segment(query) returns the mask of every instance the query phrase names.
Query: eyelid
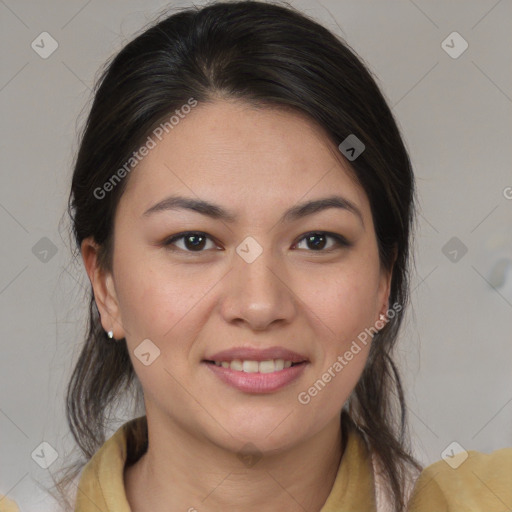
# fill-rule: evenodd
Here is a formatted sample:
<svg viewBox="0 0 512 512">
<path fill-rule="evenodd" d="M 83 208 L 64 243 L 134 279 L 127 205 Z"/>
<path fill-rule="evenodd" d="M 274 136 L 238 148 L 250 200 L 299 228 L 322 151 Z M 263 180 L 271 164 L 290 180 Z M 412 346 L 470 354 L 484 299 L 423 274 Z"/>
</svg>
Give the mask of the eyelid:
<svg viewBox="0 0 512 512">
<path fill-rule="evenodd" d="M 308 250 L 305 252 L 318 253 L 328 253 L 336 249 L 352 247 L 353 243 L 348 241 L 344 236 L 332 232 L 320 230 L 313 230 L 300 235 L 293 244 L 292 247 L 297 245 L 311 235 L 322 235 L 328 238 L 334 239 L 335 243 L 334 247 L 327 249 L 321 249 L 317 251 L 313 250 Z M 202 236 L 218 245 L 214 237 L 205 232 L 199 231 L 184 231 L 171 236 L 167 238 L 163 241 L 162 245 L 172 251 L 177 251 L 188 254 L 200 254 L 206 252 L 206 250 L 195 251 L 182 249 L 177 247 L 171 247 L 176 242 L 184 238 L 189 235 L 195 235 Z"/>
<path fill-rule="evenodd" d="M 315 231 L 310 231 L 300 236 L 294 244 L 294 246 L 305 239 L 309 236 L 314 235 L 322 235 L 328 238 L 331 238 L 335 240 L 335 246 L 329 249 L 321 250 L 318 251 L 310 250 L 306 252 L 319 253 L 327 253 L 335 249 L 340 248 L 347 248 L 353 245 L 352 243 L 347 240 L 344 236 L 332 232 L 320 230 L 313 230 Z"/>
<path fill-rule="evenodd" d="M 170 247 L 176 242 L 188 236 L 193 235 L 202 236 L 209 240 L 218 245 L 215 239 L 210 235 L 205 232 L 199 231 L 183 231 L 185 232 L 178 233 L 167 238 L 163 241 L 162 245 L 170 250 L 179 251 L 183 253 L 194 254 L 199 254 L 207 251 L 204 250 L 198 251 L 185 250 L 177 247 Z"/>
</svg>

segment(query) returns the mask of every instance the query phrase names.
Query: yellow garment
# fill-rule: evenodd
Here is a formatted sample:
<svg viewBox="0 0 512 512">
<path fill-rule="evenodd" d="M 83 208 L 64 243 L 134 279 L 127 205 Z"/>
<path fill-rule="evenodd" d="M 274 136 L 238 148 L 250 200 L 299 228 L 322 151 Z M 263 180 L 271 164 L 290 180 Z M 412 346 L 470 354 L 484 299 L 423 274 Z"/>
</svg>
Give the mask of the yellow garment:
<svg viewBox="0 0 512 512">
<path fill-rule="evenodd" d="M 1 494 L 0 495 L 0 512 L 20 512 L 19 508 L 16 503 L 16 502 Z"/>
<path fill-rule="evenodd" d="M 489 454 L 469 451 L 468 458 L 456 469 L 452 469 L 443 459 L 423 470 L 415 483 L 408 511 L 413 512 L 503 512 L 512 510 L 512 448 L 505 448 Z M 76 497 L 75 512 L 131 512 L 124 489 L 124 463 L 133 456 L 135 461 L 146 447 L 135 447 L 133 431 L 146 424 L 146 417 L 142 416 L 125 423 L 103 445 L 82 470 Z M 372 462 L 365 442 L 357 430 L 349 427 L 344 433 L 346 446 L 333 486 L 321 512 L 376 512 L 375 483 Z M 0 495 L 0 512 L 17 512 L 18 508 L 15 503 Z"/>
<path fill-rule="evenodd" d="M 414 512 L 501 512 L 512 510 L 512 448 L 504 448 L 489 455 L 469 450 L 467 459 L 456 469 L 452 469 L 443 459 L 425 469 L 420 475 L 413 490 L 409 511 Z M 131 512 L 124 490 L 123 477 L 127 446 L 125 437 L 131 438 L 131 426 L 147 419 L 143 416 L 123 425 L 102 447 L 83 469 L 74 512 Z M 321 512 L 376 512 L 374 489 L 375 485 L 372 462 L 366 444 L 360 434 L 354 428 L 347 428 L 345 449 L 334 484 Z"/>
<path fill-rule="evenodd" d="M 409 512 L 505 512 L 512 511 L 512 448 L 504 448 L 488 454 L 472 451 L 467 451 L 468 457 L 455 470 L 442 459 L 423 470 L 416 482 L 413 494 L 409 503 Z"/>
<path fill-rule="evenodd" d="M 127 452 L 127 437 L 131 439 L 131 428 L 136 422 L 145 421 L 145 415 L 126 423 L 103 445 L 83 469 L 79 484 L 79 488 L 74 512 L 131 512 L 126 496 L 124 486 L 124 468 Z M 347 435 L 345 451 L 332 489 L 320 512 L 356 512 L 370 512 L 375 510 L 375 503 L 373 493 L 373 476 L 371 459 L 363 439 L 353 431 L 349 430 Z M 341 510 L 339 503 L 344 503 Z"/>
</svg>

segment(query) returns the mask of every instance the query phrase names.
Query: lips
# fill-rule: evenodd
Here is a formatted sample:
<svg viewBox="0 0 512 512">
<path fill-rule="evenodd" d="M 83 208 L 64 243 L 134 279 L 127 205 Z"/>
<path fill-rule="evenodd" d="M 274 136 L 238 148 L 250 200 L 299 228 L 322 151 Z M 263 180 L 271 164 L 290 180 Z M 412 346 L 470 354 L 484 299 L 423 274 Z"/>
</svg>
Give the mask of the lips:
<svg viewBox="0 0 512 512">
<path fill-rule="evenodd" d="M 230 362 L 234 360 L 244 360 L 259 361 L 276 360 L 280 359 L 294 363 L 308 362 L 308 358 L 306 356 L 282 347 L 271 347 L 264 349 L 260 349 L 239 347 L 235 347 L 230 349 L 224 350 L 208 356 L 203 360 L 206 362 L 221 362 L 223 361 Z"/>
</svg>

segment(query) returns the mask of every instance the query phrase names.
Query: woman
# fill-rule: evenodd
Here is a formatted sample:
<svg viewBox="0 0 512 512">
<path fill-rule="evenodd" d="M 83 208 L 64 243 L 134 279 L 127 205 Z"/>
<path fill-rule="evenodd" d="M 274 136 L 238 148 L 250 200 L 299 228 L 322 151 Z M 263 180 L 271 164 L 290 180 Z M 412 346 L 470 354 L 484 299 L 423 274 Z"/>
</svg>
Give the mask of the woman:
<svg viewBox="0 0 512 512">
<path fill-rule="evenodd" d="M 74 511 L 242 511 L 499 510 L 511 503 L 511 449 L 487 455 L 472 452 L 455 470 L 442 460 L 423 471 L 408 447 L 404 397 L 392 355 L 408 300 L 409 249 L 414 223 L 414 180 L 410 161 L 392 114 L 369 71 L 348 45 L 312 20 L 290 8 L 258 2 L 228 2 L 185 10 L 161 20 L 129 43 L 108 65 L 99 83 L 77 157 L 70 196 L 70 212 L 75 240 L 92 285 L 88 334 L 68 388 L 68 417 L 73 434 L 88 462 L 81 472 Z M 130 392 L 144 411 L 105 441 L 107 410 Z M 477 486 L 471 479 L 475 474 L 486 484 Z"/>
</svg>

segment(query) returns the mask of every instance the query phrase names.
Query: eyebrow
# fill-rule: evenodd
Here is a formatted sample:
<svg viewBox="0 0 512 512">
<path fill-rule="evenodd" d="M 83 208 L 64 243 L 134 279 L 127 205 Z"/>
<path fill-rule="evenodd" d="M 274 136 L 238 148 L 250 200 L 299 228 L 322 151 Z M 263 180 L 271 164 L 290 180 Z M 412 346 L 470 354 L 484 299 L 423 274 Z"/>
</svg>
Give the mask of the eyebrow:
<svg viewBox="0 0 512 512">
<path fill-rule="evenodd" d="M 182 196 L 170 196 L 157 203 L 144 212 L 142 216 L 148 216 L 154 213 L 171 210 L 182 209 L 190 210 L 210 217 L 214 219 L 219 219 L 231 223 L 236 222 L 237 216 L 232 212 L 227 210 L 222 207 L 200 199 L 189 198 Z M 341 196 L 335 195 L 327 197 L 313 200 L 296 205 L 287 210 L 281 217 L 279 223 L 291 222 L 330 208 L 336 208 L 351 212 L 358 217 L 364 227 L 363 217 L 361 212 L 353 202 Z"/>
</svg>

